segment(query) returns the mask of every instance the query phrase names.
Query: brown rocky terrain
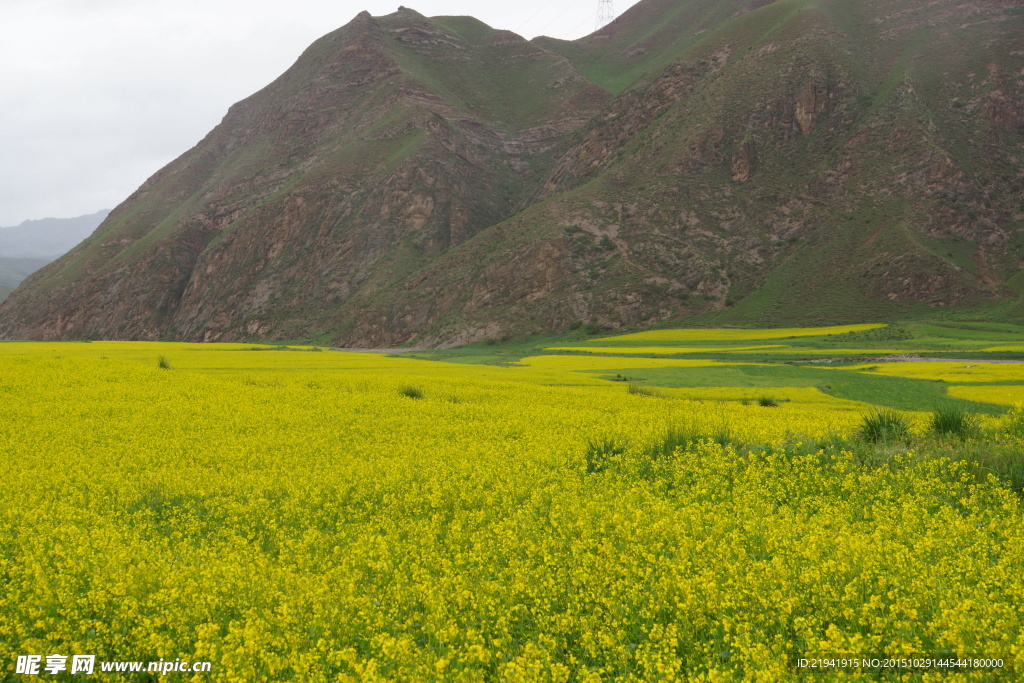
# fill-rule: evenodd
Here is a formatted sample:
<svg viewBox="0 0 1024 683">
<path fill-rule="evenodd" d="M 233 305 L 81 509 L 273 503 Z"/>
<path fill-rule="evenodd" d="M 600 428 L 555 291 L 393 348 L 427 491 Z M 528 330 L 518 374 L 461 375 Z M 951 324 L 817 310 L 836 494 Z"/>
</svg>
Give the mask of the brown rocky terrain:
<svg viewBox="0 0 1024 683">
<path fill-rule="evenodd" d="M 577 320 L 613 328 L 680 319 L 762 324 L 825 320 L 877 319 L 961 307 L 1018 315 L 1024 255 L 1024 0 L 976 0 L 716 2 L 644 0 L 604 30 L 580 41 L 526 40 L 468 18 L 426 18 L 409 9 L 378 19 L 365 14 L 318 41 L 278 81 L 233 107 L 207 138 L 149 180 L 74 251 L 31 277 L 0 308 L 0 334 L 7 338 L 246 339 L 309 339 L 343 346 L 448 345 L 514 333 L 564 329 Z"/>
</svg>

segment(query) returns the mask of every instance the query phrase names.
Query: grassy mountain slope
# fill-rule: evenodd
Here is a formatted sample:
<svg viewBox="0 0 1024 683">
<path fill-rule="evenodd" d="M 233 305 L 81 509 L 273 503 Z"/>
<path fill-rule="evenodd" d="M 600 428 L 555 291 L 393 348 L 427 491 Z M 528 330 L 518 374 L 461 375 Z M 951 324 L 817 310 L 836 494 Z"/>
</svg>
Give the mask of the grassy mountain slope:
<svg viewBox="0 0 1024 683">
<path fill-rule="evenodd" d="M 862 0 L 697 1 L 644 0 L 600 33 L 572 44 L 543 38 L 530 42 L 467 18 L 425 18 L 407 9 L 380 19 L 367 15 L 316 42 L 280 80 L 233 108 L 206 140 L 151 179 L 75 253 L 38 273 L 4 305 L 0 335 L 45 338 L 83 336 L 225 340 L 246 338 L 313 339 L 348 345 L 452 344 L 511 333 L 564 329 L 577 320 L 614 328 L 673 320 L 760 325 L 819 320 L 878 319 L 955 309 L 1020 317 L 1024 234 L 1024 1 Z"/>
<path fill-rule="evenodd" d="M 73 253 L 37 275 L 8 302 L 5 330 L 23 336 L 91 335 L 153 339 L 169 336 L 208 339 L 256 335 L 293 334 L 326 317 L 362 288 L 375 289 L 513 212 L 550 166 L 551 148 L 567 133 L 583 125 L 610 97 L 558 55 L 541 50 L 517 36 L 463 18 L 426 19 L 409 9 L 378 19 L 364 13 L 347 26 L 319 40 L 276 82 L 234 107 L 205 140 L 149 180 Z"/>
<path fill-rule="evenodd" d="M 650 0 L 636 4 L 611 23 L 593 34 L 577 41 L 566 41 L 545 37 L 534 39 L 538 45 L 565 56 L 590 78 L 611 92 L 619 94 L 642 79 L 658 72 L 704 38 L 707 34 L 743 14 L 766 4 L 769 0 L 725 0 L 717 3 L 704 0 Z"/>
<path fill-rule="evenodd" d="M 673 317 L 732 324 L 780 324 L 788 321 L 881 319 L 948 309 L 1013 312 L 1003 304 L 1017 298 L 1024 188 L 1021 69 L 1021 7 L 986 3 L 910 3 L 887 15 L 884 4 L 803 1 L 781 1 L 741 14 L 709 34 L 653 78 L 641 79 L 575 138 L 540 191 L 544 201 L 448 255 L 401 297 L 375 302 L 392 321 L 413 310 L 437 306 L 451 279 L 459 276 L 461 298 L 422 339 L 435 343 L 450 342 L 452 327 L 496 334 L 506 329 L 563 329 L 566 320 L 594 320 L 605 326 L 642 325 Z M 494 325 L 494 320 L 518 322 L 518 327 Z"/>
</svg>

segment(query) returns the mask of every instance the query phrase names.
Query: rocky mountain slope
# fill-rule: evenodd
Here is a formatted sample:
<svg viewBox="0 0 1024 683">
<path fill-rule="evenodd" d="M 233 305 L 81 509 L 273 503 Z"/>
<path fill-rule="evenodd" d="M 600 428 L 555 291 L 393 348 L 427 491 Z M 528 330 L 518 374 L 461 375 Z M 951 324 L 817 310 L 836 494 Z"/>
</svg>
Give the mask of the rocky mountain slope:
<svg viewBox="0 0 1024 683">
<path fill-rule="evenodd" d="M 950 308 L 1020 316 L 1024 276 L 1024 0 L 643 0 L 607 28 L 581 41 L 527 40 L 468 18 L 425 18 L 409 9 L 378 19 L 364 13 L 349 25 L 319 40 L 275 83 L 234 107 L 205 140 L 149 180 L 74 252 L 29 278 L 0 309 L 0 334 L 9 338 L 105 338 L 216 340 L 305 338 L 351 346 L 458 343 L 510 333 L 562 329 L 580 320 L 612 328 L 678 319 L 754 324 L 889 317 Z"/>
</svg>

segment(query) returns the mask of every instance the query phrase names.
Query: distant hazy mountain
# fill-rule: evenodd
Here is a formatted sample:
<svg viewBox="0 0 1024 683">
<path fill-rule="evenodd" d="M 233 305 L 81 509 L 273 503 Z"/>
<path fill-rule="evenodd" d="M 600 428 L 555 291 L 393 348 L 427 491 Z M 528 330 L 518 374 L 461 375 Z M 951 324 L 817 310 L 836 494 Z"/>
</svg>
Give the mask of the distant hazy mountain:
<svg viewBox="0 0 1024 683">
<path fill-rule="evenodd" d="M 27 276 L 63 255 L 91 234 L 111 211 L 103 210 L 93 214 L 65 219 L 49 218 L 38 220 L 28 220 L 15 227 L 0 228 L 0 301 L 4 300 Z"/>
<path fill-rule="evenodd" d="M 15 288 L 25 277 L 46 265 L 56 258 L 26 257 L 13 258 L 0 256 L 0 286 Z"/>
<path fill-rule="evenodd" d="M 47 258 L 47 263 L 64 254 L 91 234 L 109 214 L 110 210 L 103 210 L 93 214 L 66 219 L 48 218 L 37 220 L 26 220 L 16 227 L 0 228 L 0 257 L 35 258 Z"/>
</svg>

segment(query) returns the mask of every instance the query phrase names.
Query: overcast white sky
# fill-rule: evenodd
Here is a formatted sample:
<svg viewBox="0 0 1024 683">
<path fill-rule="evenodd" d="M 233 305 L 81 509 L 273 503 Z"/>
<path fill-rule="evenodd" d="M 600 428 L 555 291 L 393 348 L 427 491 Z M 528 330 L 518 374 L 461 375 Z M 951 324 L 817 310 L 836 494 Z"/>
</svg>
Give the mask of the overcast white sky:
<svg viewBox="0 0 1024 683">
<path fill-rule="evenodd" d="M 260 89 L 293 64 L 302 51 L 317 38 L 345 24 L 364 9 L 376 16 L 393 13 L 401 3 L 426 15 L 472 15 L 497 28 L 513 30 L 528 38 L 543 34 L 572 40 L 594 31 L 599 0 L 515 0 L 507 3 L 458 0 L 23 0 L 0 0 L 0 226 L 13 226 L 27 219 L 78 216 L 118 205 L 149 176 L 198 142 L 223 116 L 230 105 Z M 615 0 L 615 13 L 622 13 L 638 0 Z"/>
</svg>

